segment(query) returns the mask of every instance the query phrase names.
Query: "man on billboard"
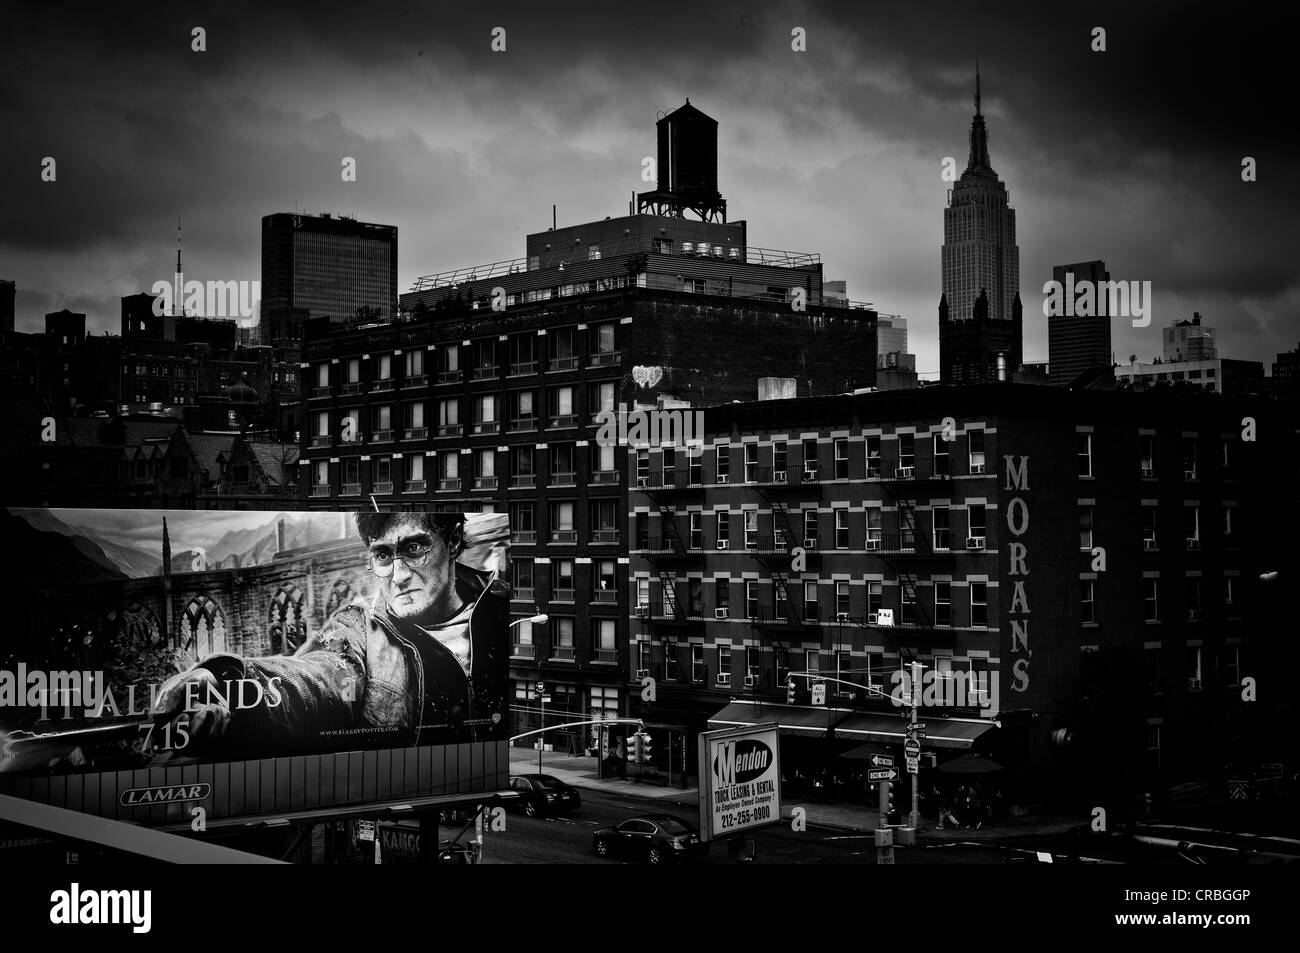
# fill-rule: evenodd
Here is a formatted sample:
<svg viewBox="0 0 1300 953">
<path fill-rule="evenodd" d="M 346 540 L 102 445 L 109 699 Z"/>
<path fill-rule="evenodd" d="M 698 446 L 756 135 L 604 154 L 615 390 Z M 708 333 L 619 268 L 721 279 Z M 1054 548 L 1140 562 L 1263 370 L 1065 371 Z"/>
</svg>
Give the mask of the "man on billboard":
<svg viewBox="0 0 1300 953">
<path fill-rule="evenodd" d="M 221 746 L 242 754 L 299 751 L 305 746 L 342 748 L 400 744 L 438 744 L 497 738 L 507 722 L 507 629 L 509 588 L 493 571 L 477 570 L 456 561 L 465 545 L 462 513 L 355 513 L 354 522 L 379 587 L 372 604 L 343 606 L 291 656 L 249 658 L 215 654 L 163 685 L 153 711 L 158 727 L 188 716 L 186 755 Z M 260 703 L 246 707 L 227 688 L 256 680 L 263 689 Z"/>
</svg>

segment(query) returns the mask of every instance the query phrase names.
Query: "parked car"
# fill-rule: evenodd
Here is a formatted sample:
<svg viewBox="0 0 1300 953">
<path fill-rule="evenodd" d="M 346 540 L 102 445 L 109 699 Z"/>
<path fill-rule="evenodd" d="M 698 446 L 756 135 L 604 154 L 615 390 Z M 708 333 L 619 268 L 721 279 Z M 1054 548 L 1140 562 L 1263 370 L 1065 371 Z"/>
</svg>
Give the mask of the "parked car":
<svg viewBox="0 0 1300 953">
<path fill-rule="evenodd" d="M 525 816 L 532 817 L 542 814 L 569 813 L 578 809 L 582 805 L 578 790 L 545 773 L 509 777 L 509 787 L 519 795 L 513 803 Z"/>
<path fill-rule="evenodd" d="M 703 856 L 708 853 L 710 845 L 700 839 L 697 828 L 681 818 L 665 814 L 647 814 L 630 818 L 616 826 L 599 829 L 593 834 L 593 850 L 599 856 L 621 855 L 638 857 L 653 864 Z"/>
</svg>

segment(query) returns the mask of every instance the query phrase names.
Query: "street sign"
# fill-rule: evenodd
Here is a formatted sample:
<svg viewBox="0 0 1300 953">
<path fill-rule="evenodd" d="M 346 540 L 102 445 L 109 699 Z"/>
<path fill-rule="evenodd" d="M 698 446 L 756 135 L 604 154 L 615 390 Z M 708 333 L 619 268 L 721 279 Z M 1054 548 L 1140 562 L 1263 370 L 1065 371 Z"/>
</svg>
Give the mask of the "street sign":
<svg viewBox="0 0 1300 953">
<path fill-rule="evenodd" d="M 826 683 L 814 683 L 811 688 L 811 703 L 814 705 L 825 705 Z"/>
<path fill-rule="evenodd" d="M 917 722 L 907 726 L 907 732 L 922 732 L 926 727 L 926 723 L 922 722 Z"/>
<path fill-rule="evenodd" d="M 919 741 L 909 738 L 904 741 L 904 751 L 907 756 L 915 758 L 920 756 L 920 746 Z"/>
<path fill-rule="evenodd" d="M 873 754 L 869 760 L 872 765 L 878 767 L 893 767 L 895 763 L 893 757 L 889 755 Z"/>
<path fill-rule="evenodd" d="M 1250 783 L 1248 779 L 1229 779 L 1228 784 L 1229 800 L 1249 800 L 1249 787 Z"/>
<path fill-rule="evenodd" d="M 550 703 L 552 699 L 550 695 L 541 695 L 541 701 L 543 704 Z"/>
<path fill-rule="evenodd" d="M 868 778 L 869 782 L 889 781 L 895 781 L 899 776 L 896 769 L 891 767 L 887 768 L 869 769 L 868 774 Z"/>
<path fill-rule="evenodd" d="M 909 774 L 919 774 L 919 758 L 915 757 L 906 757 L 906 769 Z"/>
<path fill-rule="evenodd" d="M 357 821 L 358 842 L 373 842 L 375 839 L 376 821 L 362 819 Z"/>
<path fill-rule="evenodd" d="M 541 693 L 545 691 L 545 683 L 540 681 L 536 683 L 536 692 Z"/>
</svg>

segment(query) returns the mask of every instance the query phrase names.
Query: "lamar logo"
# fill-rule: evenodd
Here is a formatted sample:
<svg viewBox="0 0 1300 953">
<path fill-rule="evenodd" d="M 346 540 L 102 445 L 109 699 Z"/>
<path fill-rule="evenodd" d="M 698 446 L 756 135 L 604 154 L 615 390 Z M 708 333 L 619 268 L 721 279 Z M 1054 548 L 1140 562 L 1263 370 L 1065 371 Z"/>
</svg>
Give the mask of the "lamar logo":
<svg viewBox="0 0 1300 953">
<path fill-rule="evenodd" d="M 151 928 L 151 910 L 152 892 L 148 890 L 81 890 L 75 881 L 68 890 L 54 891 L 51 895 L 50 922 L 54 924 L 131 924 L 135 933 L 148 933 Z"/>
<path fill-rule="evenodd" d="M 211 786 L 207 783 L 166 786 L 128 790 L 123 792 L 120 798 L 121 805 L 126 807 L 151 805 L 160 803 L 207 799 L 211 792 Z"/>
<path fill-rule="evenodd" d="M 734 742 L 723 742 L 713 763 L 715 781 L 721 785 L 734 785 L 746 783 L 759 777 L 767 771 L 772 762 L 772 751 L 765 743 L 751 739 L 747 739 Z"/>
</svg>

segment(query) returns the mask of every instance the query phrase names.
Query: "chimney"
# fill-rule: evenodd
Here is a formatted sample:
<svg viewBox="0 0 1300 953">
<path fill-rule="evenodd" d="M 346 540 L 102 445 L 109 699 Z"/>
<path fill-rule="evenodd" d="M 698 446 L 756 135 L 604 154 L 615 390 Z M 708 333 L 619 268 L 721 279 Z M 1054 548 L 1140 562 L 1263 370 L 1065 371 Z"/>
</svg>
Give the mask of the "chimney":
<svg viewBox="0 0 1300 953">
<path fill-rule="evenodd" d="M 281 553 L 285 551 L 285 523 L 282 517 L 277 522 L 277 554 Z"/>
</svg>

